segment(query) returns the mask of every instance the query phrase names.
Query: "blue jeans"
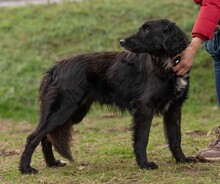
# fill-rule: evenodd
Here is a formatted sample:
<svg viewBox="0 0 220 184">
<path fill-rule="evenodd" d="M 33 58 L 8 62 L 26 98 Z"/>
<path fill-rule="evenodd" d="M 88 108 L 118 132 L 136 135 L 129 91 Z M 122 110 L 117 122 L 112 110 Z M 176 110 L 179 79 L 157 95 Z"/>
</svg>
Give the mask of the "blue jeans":
<svg viewBox="0 0 220 184">
<path fill-rule="evenodd" d="M 219 108 L 220 106 L 220 30 L 217 30 L 214 37 L 211 40 L 204 42 L 204 46 L 206 50 L 210 55 L 213 61 L 214 71 L 214 78 L 215 82 L 216 94 L 218 102 Z"/>
</svg>

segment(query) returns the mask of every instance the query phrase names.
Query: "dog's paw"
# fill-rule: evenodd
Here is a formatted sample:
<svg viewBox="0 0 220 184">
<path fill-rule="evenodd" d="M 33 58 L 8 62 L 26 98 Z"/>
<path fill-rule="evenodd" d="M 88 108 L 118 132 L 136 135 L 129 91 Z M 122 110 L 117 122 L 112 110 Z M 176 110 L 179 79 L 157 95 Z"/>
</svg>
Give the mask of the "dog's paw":
<svg viewBox="0 0 220 184">
<path fill-rule="evenodd" d="M 142 169 L 147 169 L 151 170 L 158 169 L 158 165 L 156 163 L 152 162 L 145 162 L 147 163 L 143 163 L 138 166 Z"/>
<path fill-rule="evenodd" d="M 183 163 L 193 163 L 197 162 L 196 158 L 191 156 L 187 157 L 186 157 L 176 162 Z"/>
<path fill-rule="evenodd" d="M 47 164 L 48 167 L 63 167 L 68 164 L 67 163 L 66 161 L 59 160 L 55 160 L 55 161 Z"/>
<path fill-rule="evenodd" d="M 38 172 L 38 170 L 34 168 L 30 167 L 32 166 L 26 166 L 28 167 L 24 167 L 20 168 L 20 172 L 23 174 L 37 174 Z"/>
<path fill-rule="evenodd" d="M 193 163 L 197 162 L 196 158 L 191 156 L 187 157 L 185 159 L 186 164 L 187 163 Z"/>
</svg>

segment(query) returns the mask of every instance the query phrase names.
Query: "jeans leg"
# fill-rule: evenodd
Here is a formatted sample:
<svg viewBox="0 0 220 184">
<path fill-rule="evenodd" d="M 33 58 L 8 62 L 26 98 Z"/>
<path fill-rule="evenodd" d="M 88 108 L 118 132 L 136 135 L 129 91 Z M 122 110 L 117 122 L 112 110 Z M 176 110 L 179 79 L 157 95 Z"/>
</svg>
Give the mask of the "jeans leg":
<svg viewBox="0 0 220 184">
<path fill-rule="evenodd" d="M 215 84 L 216 94 L 218 102 L 219 108 L 220 106 L 220 55 L 214 55 L 216 56 L 211 56 L 213 61 L 214 71 L 214 76 Z"/>
</svg>

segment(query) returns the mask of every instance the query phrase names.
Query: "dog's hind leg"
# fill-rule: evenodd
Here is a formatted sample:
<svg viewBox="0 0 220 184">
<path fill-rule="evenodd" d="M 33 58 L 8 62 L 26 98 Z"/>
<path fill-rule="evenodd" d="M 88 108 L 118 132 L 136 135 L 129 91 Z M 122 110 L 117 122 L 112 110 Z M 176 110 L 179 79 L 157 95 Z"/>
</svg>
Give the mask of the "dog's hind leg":
<svg viewBox="0 0 220 184">
<path fill-rule="evenodd" d="M 20 160 L 19 169 L 22 172 L 20 173 L 31 174 L 33 173 L 34 174 L 38 172 L 35 168 L 33 168 L 30 166 L 31 158 L 32 155 L 34 150 L 38 144 L 38 141 L 37 143 L 33 143 L 36 136 L 37 136 L 37 132 L 36 129 L 33 133 L 28 136 L 26 143 L 25 150 L 23 152 Z"/>
<path fill-rule="evenodd" d="M 148 162 L 146 151 L 150 130 L 151 123 L 154 115 L 154 112 L 150 106 L 149 107 L 141 102 L 139 102 L 134 105 L 135 109 L 134 108 L 133 124 L 134 134 L 133 132 L 134 146 L 134 151 L 136 158 L 137 163 L 141 169 L 156 169 L 159 167 L 153 162 Z"/>
<path fill-rule="evenodd" d="M 72 162 L 73 160 L 71 152 L 72 133 L 71 129 L 72 130 L 71 126 L 78 123 L 82 120 L 89 110 L 91 105 L 91 102 L 87 101 L 86 103 L 81 104 L 79 108 L 73 113 L 71 117 L 67 122 L 50 132 L 47 136 L 55 149 L 60 155 Z M 46 163 L 50 162 L 51 163 L 51 158 L 50 156 L 51 154 L 47 157 L 48 154 L 49 153 L 44 152 Z M 54 160 L 54 164 L 52 163 L 53 166 L 57 166 L 57 162 L 56 160 Z M 59 162 L 61 162 L 61 166 L 62 166 L 62 162 L 61 161 L 57 161 Z M 50 150 L 46 150 L 49 151 L 50 153 Z M 50 165 L 47 166 L 51 166 L 51 165 L 50 163 Z M 47 158 L 48 158 L 48 162 L 47 159 Z"/>
<path fill-rule="evenodd" d="M 65 161 L 57 160 L 55 159 L 52 148 L 52 144 L 49 140 L 47 136 L 41 141 L 43 156 L 44 154 L 44 158 L 48 167 L 61 167 L 66 165 L 66 162 Z"/>
<path fill-rule="evenodd" d="M 181 106 L 172 106 L 165 112 L 164 117 L 164 128 L 166 137 L 168 141 L 169 147 L 171 151 L 173 156 L 176 160 L 178 162 L 194 162 L 197 160 L 193 157 L 186 157 L 183 152 L 181 146 Z"/>
<path fill-rule="evenodd" d="M 42 118 L 38 126 L 34 132 L 30 135 L 28 136 L 24 151 L 23 151 L 20 162 L 19 168 L 21 172 L 21 173 L 25 173 L 29 174 L 38 172 L 37 171 L 37 170 L 31 167 L 30 164 L 32 155 L 35 149 L 40 142 L 41 141 L 45 138 L 47 134 L 51 132 L 55 129 L 62 125 L 69 119 L 70 119 L 74 111 L 76 111 L 77 107 L 76 105 L 69 103 L 68 104 L 70 105 L 65 104 L 61 104 L 59 108 L 45 119 L 46 118 Z"/>
</svg>

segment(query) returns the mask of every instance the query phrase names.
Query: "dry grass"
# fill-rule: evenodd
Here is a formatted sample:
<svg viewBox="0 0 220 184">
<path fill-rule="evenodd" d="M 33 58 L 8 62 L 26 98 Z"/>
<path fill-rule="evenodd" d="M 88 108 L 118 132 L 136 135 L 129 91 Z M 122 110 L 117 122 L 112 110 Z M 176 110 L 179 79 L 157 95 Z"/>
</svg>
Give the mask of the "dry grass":
<svg viewBox="0 0 220 184">
<path fill-rule="evenodd" d="M 105 112 L 91 113 L 85 118 L 81 124 L 75 127 L 74 133 L 74 140 L 72 150 L 76 162 L 63 168 L 47 168 L 43 160 L 40 146 L 38 146 L 33 156 L 32 165 L 40 170 L 38 175 L 21 175 L 18 170 L 18 166 L 19 158 L 23 148 L 27 135 L 32 132 L 35 126 L 25 122 L 15 123 L 9 120 L 1 120 L 0 147 L 0 164 L 2 167 L 0 173 L 0 183 L 133 183 L 210 183 L 214 183 L 219 176 L 220 167 L 218 163 L 176 164 L 172 158 L 163 137 L 162 124 L 160 119 L 156 118 L 153 123 L 148 150 L 148 154 L 149 160 L 154 160 L 159 165 L 159 169 L 154 171 L 146 170 L 140 170 L 137 166 L 133 154 L 131 142 L 131 132 L 129 128 L 130 118 L 128 115 L 116 116 L 109 115 L 107 111 Z M 192 155 L 201 148 L 209 141 L 213 139 L 212 134 L 207 134 L 207 131 L 187 131 L 184 127 L 183 132 L 183 149 L 187 155 Z M 56 154 L 56 157 L 60 158 L 60 156 Z"/>
</svg>

